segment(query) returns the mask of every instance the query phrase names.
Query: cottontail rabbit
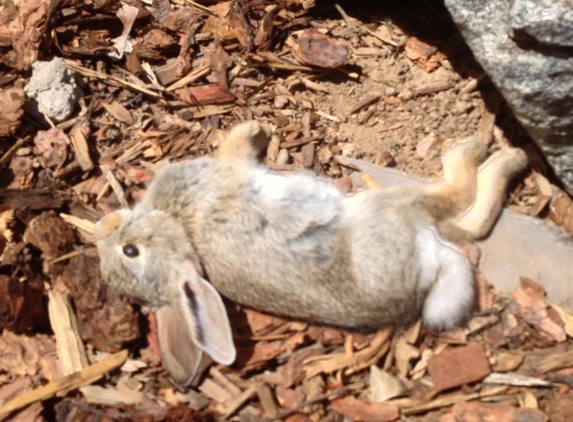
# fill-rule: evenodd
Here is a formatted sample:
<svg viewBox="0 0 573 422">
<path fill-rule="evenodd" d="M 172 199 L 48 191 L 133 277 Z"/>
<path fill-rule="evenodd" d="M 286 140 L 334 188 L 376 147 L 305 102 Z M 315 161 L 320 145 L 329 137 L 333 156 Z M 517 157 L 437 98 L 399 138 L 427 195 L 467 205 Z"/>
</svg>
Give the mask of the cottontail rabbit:
<svg viewBox="0 0 573 422">
<path fill-rule="evenodd" d="M 461 322 L 470 314 L 474 298 L 472 267 L 456 240 L 473 238 L 482 233 L 472 232 L 477 223 L 456 226 L 456 218 L 471 210 L 478 188 L 478 165 L 485 152 L 486 144 L 471 137 L 448 147 L 444 155 L 444 181 L 424 188 L 368 189 L 347 198 L 329 182 L 303 172 L 286 175 L 276 174 L 256 161 L 257 154 L 270 135 L 268 127 L 249 121 L 234 128 L 221 146 L 217 158 L 206 157 L 167 166 L 156 175 L 143 200 L 131 210 L 119 210 L 97 222 L 95 233 L 100 254 L 103 277 L 112 285 L 156 310 L 161 349 L 168 369 L 176 381 L 184 383 L 192 379 L 202 350 L 221 364 L 232 364 L 235 354 L 228 318 L 219 294 L 244 305 L 279 315 L 312 322 L 350 328 L 377 328 L 384 325 L 410 323 L 422 314 L 426 326 L 445 329 Z M 524 156 L 512 150 L 511 158 L 498 165 L 502 185 L 526 164 Z M 496 194 L 501 197 L 505 194 L 499 188 Z"/>
</svg>

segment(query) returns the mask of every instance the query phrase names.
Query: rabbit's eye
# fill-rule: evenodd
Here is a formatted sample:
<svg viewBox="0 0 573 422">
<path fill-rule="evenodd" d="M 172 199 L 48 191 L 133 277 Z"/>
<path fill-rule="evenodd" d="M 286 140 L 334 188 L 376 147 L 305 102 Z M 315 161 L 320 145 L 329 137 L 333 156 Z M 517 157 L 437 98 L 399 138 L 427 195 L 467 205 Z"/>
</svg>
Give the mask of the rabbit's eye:
<svg viewBox="0 0 573 422">
<path fill-rule="evenodd" d="M 139 249 L 134 245 L 132 244 L 128 244 L 123 246 L 122 250 L 125 256 L 132 258 L 139 256 Z"/>
</svg>

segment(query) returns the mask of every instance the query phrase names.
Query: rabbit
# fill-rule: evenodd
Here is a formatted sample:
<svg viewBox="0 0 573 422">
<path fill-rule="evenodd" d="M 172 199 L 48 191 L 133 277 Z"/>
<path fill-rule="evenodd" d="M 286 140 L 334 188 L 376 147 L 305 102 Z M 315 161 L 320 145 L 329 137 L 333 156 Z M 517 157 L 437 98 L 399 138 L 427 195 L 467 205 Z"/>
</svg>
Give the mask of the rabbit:
<svg viewBox="0 0 573 422">
<path fill-rule="evenodd" d="M 523 152 L 514 149 L 489 163 L 502 189 L 480 181 L 479 164 L 486 152 L 486 144 L 472 137 L 447 145 L 443 156 L 444 180 L 426 187 L 385 189 L 372 187 L 347 197 L 331 183 L 305 171 L 283 176 L 272 171 L 257 160 L 270 136 L 270 128 L 251 120 L 236 126 L 220 146 L 216 157 L 205 157 L 169 165 L 156 174 L 143 199 L 130 210 L 122 209 L 103 217 L 95 226 L 94 233 L 101 260 L 102 277 L 115 288 L 155 310 L 162 356 L 173 379 L 184 386 L 194 378 L 203 352 L 219 363 L 230 366 L 236 355 L 229 321 L 220 295 L 240 304 L 288 318 L 351 329 L 375 329 L 388 325 L 406 325 L 422 316 L 426 326 L 442 330 L 462 323 L 470 314 L 474 301 L 473 268 L 460 243 L 474 239 L 491 229 L 496 220 L 486 208 L 502 202 L 506 183 L 527 164 Z M 489 186 L 496 198 L 492 200 L 483 199 L 482 186 Z M 484 181 L 492 179 L 489 171 Z"/>
</svg>

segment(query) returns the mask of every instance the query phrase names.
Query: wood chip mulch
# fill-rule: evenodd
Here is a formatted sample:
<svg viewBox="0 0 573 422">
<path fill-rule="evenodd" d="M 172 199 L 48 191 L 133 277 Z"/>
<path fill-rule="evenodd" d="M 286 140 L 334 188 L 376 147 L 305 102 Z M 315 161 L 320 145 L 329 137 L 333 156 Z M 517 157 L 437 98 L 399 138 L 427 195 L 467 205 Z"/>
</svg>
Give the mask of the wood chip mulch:
<svg viewBox="0 0 573 422">
<path fill-rule="evenodd" d="M 467 136 L 479 126 L 485 97 L 478 88 L 487 82 L 468 51 L 453 41 L 453 32 L 439 34 L 437 43 L 414 35 L 390 19 L 360 20 L 356 9 L 306 0 L 239 0 L 196 3 L 190 0 L 131 1 L 7 0 L 0 9 L 0 328 L 0 419 L 16 421 L 153 421 L 212 420 L 357 421 L 524 422 L 573 420 L 573 311 L 547 302 L 542 286 L 524 277 L 512 297 L 499 297 L 483 277 L 478 277 L 480 294 L 476 313 L 466 327 L 442 333 L 427 332 L 419 323 L 406 330 L 364 334 L 284 320 L 227 303 L 239 356 L 232 367 L 211 366 L 191 389 L 179 389 L 170 382 L 158 356 L 151 315 L 102 284 L 92 236 L 93 223 L 107 212 L 136 202 L 157 169 L 169 162 L 213 153 L 231 125 L 251 118 L 268 122 L 275 130 L 265 161 L 278 172 L 305 168 L 335 179 L 342 190 L 354 190 L 351 170 L 340 157 L 350 156 L 432 177 L 439 171 L 438 148 L 443 138 Z M 573 232 L 572 200 L 550 182 L 542 159 L 510 198 L 513 209 L 550 219 Z M 35 62 L 62 59 L 62 73 L 75 80 L 82 93 L 62 120 L 43 107 L 31 107 L 25 91 Z M 405 16 L 428 24 L 424 9 Z M 497 137 L 516 139 L 523 135 L 518 127 Z M 50 94 L 52 103 L 64 97 L 64 92 Z"/>
</svg>

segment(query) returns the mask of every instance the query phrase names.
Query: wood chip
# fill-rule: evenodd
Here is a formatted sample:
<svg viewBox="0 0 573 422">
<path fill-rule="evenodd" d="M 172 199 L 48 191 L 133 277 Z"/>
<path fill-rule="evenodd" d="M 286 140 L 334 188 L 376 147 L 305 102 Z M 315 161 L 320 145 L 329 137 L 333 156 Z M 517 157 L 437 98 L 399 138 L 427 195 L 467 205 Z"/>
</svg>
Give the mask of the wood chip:
<svg viewBox="0 0 573 422">
<path fill-rule="evenodd" d="M 473 343 L 466 346 L 451 348 L 428 360 L 428 371 L 431 377 L 434 387 L 437 391 L 441 391 L 481 380 L 491 372 L 487 357 L 481 344 Z"/>
<path fill-rule="evenodd" d="M 24 91 L 21 87 L 8 87 L 10 88 L 0 90 L 0 137 L 10 136 L 21 126 L 21 118 L 24 112 L 23 107 L 26 101 L 26 95 Z"/>
<path fill-rule="evenodd" d="M 79 389 L 88 403 L 94 404 L 111 406 L 126 405 L 135 405 L 141 402 L 145 395 L 141 392 L 133 390 L 121 390 L 110 387 L 104 387 L 93 385 L 89 385 Z"/>
<path fill-rule="evenodd" d="M 551 371 L 557 369 L 565 368 L 573 366 L 573 350 L 561 353 L 552 353 L 542 357 L 538 363 L 537 368 L 543 373 Z"/>
<path fill-rule="evenodd" d="M 266 383 L 262 383 L 257 390 L 257 395 L 263 409 L 265 416 L 272 419 L 277 415 L 278 411 L 278 407 L 271 389 Z"/>
<path fill-rule="evenodd" d="M 390 341 L 391 329 L 386 329 L 378 332 L 367 347 L 354 353 L 351 357 L 345 353 L 333 354 L 315 357 L 307 359 L 304 363 L 304 369 L 307 377 L 311 377 L 323 373 L 329 373 L 344 369 L 346 374 L 352 374 L 375 363 L 386 354 L 390 346 Z"/>
<path fill-rule="evenodd" d="M 232 415 L 252 397 L 257 391 L 258 387 L 257 383 L 252 383 L 249 387 L 238 396 L 226 403 L 224 412 L 223 413 L 223 417 L 226 419 Z"/>
<path fill-rule="evenodd" d="M 539 284 L 527 278 L 522 277 L 520 286 L 515 289 L 513 296 L 515 301 L 511 303 L 511 310 L 515 313 L 531 324 L 535 326 L 556 341 L 561 342 L 565 341 L 567 336 L 563 326 L 557 321 L 553 320 L 548 312 L 549 305 L 546 299 L 546 294 L 544 288 Z"/>
<path fill-rule="evenodd" d="M 166 89 L 171 92 L 188 85 L 209 74 L 211 70 L 210 65 L 205 65 L 193 70 L 188 74 L 176 82 L 167 87 Z"/>
<path fill-rule="evenodd" d="M 369 106 L 379 101 L 381 97 L 382 96 L 378 94 L 370 97 L 368 97 L 361 101 L 350 109 L 346 114 L 351 115 L 355 114 Z"/>
<path fill-rule="evenodd" d="M 84 135 L 80 126 L 74 126 L 70 132 L 69 136 L 74 153 L 82 171 L 88 171 L 94 168 L 94 164 L 90 156 L 87 141 Z"/>
<path fill-rule="evenodd" d="M 60 213 L 59 215 L 64 221 L 82 231 L 89 237 L 91 236 L 93 238 L 94 223 L 88 220 L 64 213 Z"/>
<path fill-rule="evenodd" d="M 55 334 L 58 353 L 61 362 L 64 375 L 68 375 L 80 371 L 88 365 L 88 361 L 83 342 L 79 335 L 76 315 L 73 309 L 67 293 L 54 291 L 48 291 L 48 307 L 51 327 Z"/>
<path fill-rule="evenodd" d="M 332 406 L 334 410 L 352 420 L 357 421 L 369 421 L 388 422 L 397 420 L 400 416 L 398 407 L 396 405 L 384 403 L 368 403 L 351 396 L 349 396 L 332 401 Z"/>
<path fill-rule="evenodd" d="M 491 384 L 510 385 L 514 386 L 537 387 L 548 387 L 552 385 L 551 383 L 541 379 L 537 378 L 531 377 L 515 374 L 491 373 L 481 381 L 485 384 Z"/>
<path fill-rule="evenodd" d="M 480 403 L 473 402 L 471 403 L 461 403 L 454 406 L 452 410 L 453 421 L 458 422 L 473 422 L 492 421 L 515 422 L 547 422 L 548 418 L 544 413 L 536 409 L 521 409 L 506 405 L 502 406 L 497 406 L 487 405 Z M 442 417 L 441 422 L 445 420 Z"/>
<path fill-rule="evenodd" d="M 303 64 L 326 68 L 335 68 L 341 66 L 347 62 L 350 56 L 351 46 L 345 39 L 336 39 L 321 33 L 315 29 L 305 29 L 299 36 L 296 42 L 292 47 L 292 53 L 296 60 Z"/>
</svg>

